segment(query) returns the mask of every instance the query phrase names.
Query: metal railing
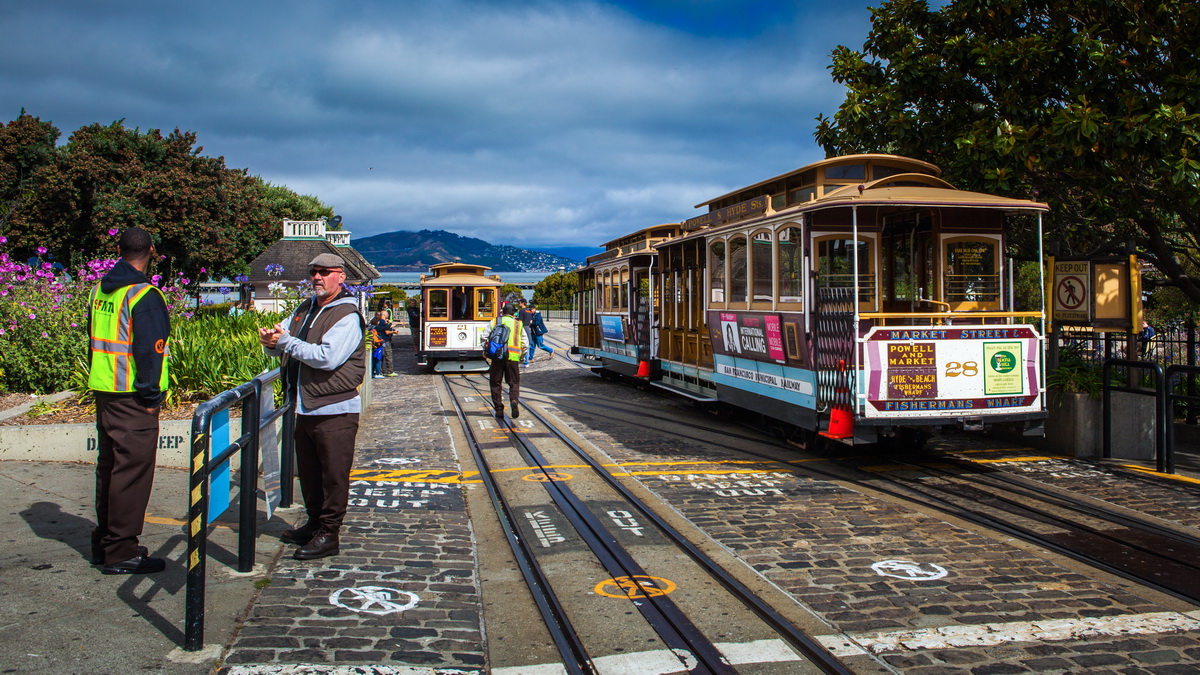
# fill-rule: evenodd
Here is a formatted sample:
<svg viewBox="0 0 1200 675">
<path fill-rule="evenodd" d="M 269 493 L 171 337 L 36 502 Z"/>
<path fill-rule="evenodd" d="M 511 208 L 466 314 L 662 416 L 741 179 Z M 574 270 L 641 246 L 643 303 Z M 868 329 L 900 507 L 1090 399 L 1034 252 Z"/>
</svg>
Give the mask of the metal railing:
<svg viewBox="0 0 1200 675">
<path fill-rule="evenodd" d="M 288 396 L 281 407 L 275 408 L 273 382 L 281 376 L 277 367 L 235 388 L 221 393 L 198 406 L 193 416 L 189 488 L 188 533 L 184 651 L 199 651 L 203 646 L 206 558 L 209 520 L 210 480 L 215 471 L 223 470 L 234 455 L 240 453 L 238 541 L 238 571 L 244 573 L 253 569 L 257 523 L 257 500 L 261 431 L 282 418 L 279 482 L 280 507 L 290 506 L 292 499 L 293 447 L 294 404 Z M 223 448 L 212 448 L 214 416 L 241 402 L 241 435 Z M 270 397 L 270 406 L 265 405 L 264 397 Z"/>
</svg>

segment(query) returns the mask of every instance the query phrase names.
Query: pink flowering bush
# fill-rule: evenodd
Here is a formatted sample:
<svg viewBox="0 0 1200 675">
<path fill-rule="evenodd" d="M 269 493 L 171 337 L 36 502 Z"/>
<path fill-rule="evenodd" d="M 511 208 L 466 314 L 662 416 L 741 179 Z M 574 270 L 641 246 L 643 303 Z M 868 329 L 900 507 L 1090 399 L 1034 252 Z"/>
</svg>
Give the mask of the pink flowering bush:
<svg viewBox="0 0 1200 675">
<path fill-rule="evenodd" d="M 91 260 L 70 269 L 39 257 L 30 264 L 12 260 L 3 249 L 4 242 L 0 240 L 0 391 L 44 394 L 64 390 L 78 385 L 80 371 L 86 374 L 88 365 L 87 304 L 91 290 L 100 278 L 116 264 L 116 259 Z M 187 315 L 184 288 L 186 280 L 163 289 L 174 317 Z M 38 247 L 39 256 L 47 256 L 46 248 Z"/>
</svg>

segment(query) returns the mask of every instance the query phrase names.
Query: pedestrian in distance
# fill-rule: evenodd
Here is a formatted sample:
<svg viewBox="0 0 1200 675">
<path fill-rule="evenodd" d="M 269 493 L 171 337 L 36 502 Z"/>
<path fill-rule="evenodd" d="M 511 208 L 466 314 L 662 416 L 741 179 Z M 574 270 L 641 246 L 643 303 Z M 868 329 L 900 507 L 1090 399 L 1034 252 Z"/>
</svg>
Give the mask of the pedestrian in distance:
<svg viewBox="0 0 1200 675">
<path fill-rule="evenodd" d="M 539 309 L 533 304 L 529 304 L 533 314 L 530 325 L 531 341 L 529 351 L 530 357 L 528 361 L 533 362 L 536 348 L 540 348 L 545 351 L 552 357 L 554 350 L 544 344 L 544 337 L 548 332 L 547 328 Z"/>
<path fill-rule="evenodd" d="M 280 356 L 285 389 L 296 403 L 295 446 L 298 474 L 307 517 L 305 525 L 283 532 L 281 540 L 300 546 L 292 556 L 299 560 L 311 560 L 339 554 L 339 533 L 348 507 L 349 479 L 362 404 L 358 389 L 365 373 L 364 322 L 357 310 L 356 298 L 343 287 L 345 276 L 343 258 L 329 252 L 316 256 L 309 265 L 314 295 L 299 305 L 285 324 L 259 329 L 260 342 L 268 355 Z"/>
<path fill-rule="evenodd" d="M 534 313 L 529 307 L 527 302 L 523 299 L 518 301 L 518 308 L 517 317 L 521 323 L 524 340 L 524 344 L 527 345 L 527 350 L 522 356 L 522 361 L 523 365 L 528 365 L 533 355 L 533 344 L 531 330 L 531 325 Z"/>
<path fill-rule="evenodd" d="M 92 564 L 102 565 L 103 574 L 130 574 L 153 573 L 165 570 L 165 560 L 149 556 L 147 548 L 138 545 L 154 480 L 160 411 L 168 385 L 167 343 L 171 329 L 165 296 L 145 274 L 155 250 L 148 231 L 132 226 L 123 233 L 117 245 L 120 259 L 93 289 L 87 310 L 91 353 L 88 384 L 96 403 L 97 458 L 95 500 L 97 523 L 91 537 Z"/>
<path fill-rule="evenodd" d="M 414 347 L 419 347 L 419 343 L 421 316 L 421 312 L 418 298 L 414 297 L 409 299 L 406 306 L 406 310 L 410 332 Z"/>
<path fill-rule="evenodd" d="M 506 355 L 492 359 L 489 365 L 489 379 L 492 402 L 497 419 L 503 419 L 504 411 L 502 395 L 504 382 L 508 383 L 511 417 L 519 418 L 520 365 L 525 349 L 524 335 L 515 316 L 515 307 L 507 303 L 502 310 L 502 317 L 488 325 L 487 331 L 489 334 L 498 321 L 509 327 L 509 334 Z"/>
<path fill-rule="evenodd" d="M 395 330 L 391 322 L 388 310 L 382 309 L 376 312 L 375 317 L 370 321 L 370 326 L 375 336 L 373 341 L 377 352 L 372 354 L 375 359 L 373 366 L 373 376 L 384 377 L 392 377 L 396 376 L 393 365 L 392 338 L 395 334 Z M 374 364 L 379 364 L 377 369 Z"/>
</svg>

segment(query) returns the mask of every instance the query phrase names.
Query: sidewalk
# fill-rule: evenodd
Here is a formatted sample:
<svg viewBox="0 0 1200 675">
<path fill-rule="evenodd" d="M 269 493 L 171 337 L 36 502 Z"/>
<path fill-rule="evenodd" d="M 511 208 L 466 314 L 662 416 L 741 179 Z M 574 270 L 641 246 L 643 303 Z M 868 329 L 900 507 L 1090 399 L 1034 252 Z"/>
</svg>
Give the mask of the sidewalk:
<svg viewBox="0 0 1200 675">
<path fill-rule="evenodd" d="M 205 649 L 196 653 L 182 652 L 186 545 L 183 520 L 186 512 L 187 472 L 158 468 L 142 542 L 153 555 L 167 559 L 167 570 L 155 575 L 104 575 L 88 562 L 93 521 L 94 466 L 82 463 L 4 461 L 0 463 L 0 523 L 4 533 L 0 557 L 0 672 L 61 674 L 149 672 L 170 673 L 207 673 L 258 592 L 255 585 L 281 547 L 273 541 L 286 526 L 278 515 L 271 523 L 260 522 L 255 571 L 246 576 L 236 574 L 236 530 L 222 519 L 212 528 L 209 541 Z"/>
</svg>

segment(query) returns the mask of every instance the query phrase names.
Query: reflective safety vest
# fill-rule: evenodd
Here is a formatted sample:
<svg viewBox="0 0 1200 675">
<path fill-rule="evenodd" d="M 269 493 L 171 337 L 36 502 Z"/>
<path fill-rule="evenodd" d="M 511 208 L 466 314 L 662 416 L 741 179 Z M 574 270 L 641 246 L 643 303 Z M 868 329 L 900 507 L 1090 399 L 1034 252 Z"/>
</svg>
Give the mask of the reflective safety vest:
<svg viewBox="0 0 1200 675">
<path fill-rule="evenodd" d="M 507 321 L 510 330 L 508 343 L 507 347 L 508 359 L 514 361 L 518 361 L 522 360 L 524 336 L 523 326 L 515 316 L 504 316 L 499 320 L 503 323 Z"/>
<path fill-rule="evenodd" d="M 158 293 L 165 303 L 165 297 L 159 289 L 151 284 L 145 283 L 121 287 L 110 293 L 103 293 L 98 283 L 91 293 L 91 365 L 88 383 L 89 388 L 95 391 L 118 393 L 133 392 L 136 378 L 136 365 L 133 357 L 132 310 L 137 303 L 151 291 Z M 159 384 L 159 390 L 166 392 L 169 383 L 167 363 L 167 351 L 165 343 L 160 350 L 163 358 Z"/>
</svg>

